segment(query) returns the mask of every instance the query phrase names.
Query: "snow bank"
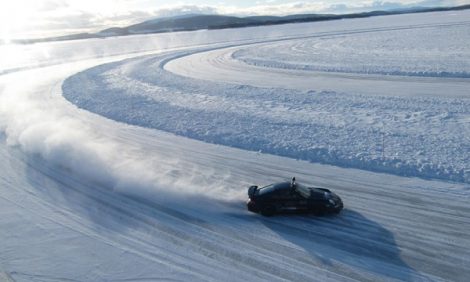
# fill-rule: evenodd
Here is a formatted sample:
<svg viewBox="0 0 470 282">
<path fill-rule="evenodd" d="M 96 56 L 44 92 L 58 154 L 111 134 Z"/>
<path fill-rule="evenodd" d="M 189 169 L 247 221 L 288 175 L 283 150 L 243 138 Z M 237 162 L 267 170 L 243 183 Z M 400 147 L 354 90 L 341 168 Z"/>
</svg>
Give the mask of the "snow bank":
<svg viewBox="0 0 470 282">
<path fill-rule="evenodd" d="M 173 53 L 165 55 L 137 59 L 96 67 L 68 78 L 63 85 L 63 94 L 67 99 L 80 107 L 118 121 L 150 128 L 154 128 L 208 142 L 315 162 L 391 173 L 400 175 L 442 179 L 470 183 L 469 163 L 470 99 L 428 97 L 388 97 L 357 95 L 348 93 L 301 91 L 286 89 L 271 89 L 204 81 L 181 77 L 165 71 L 162 65 L 171 58 L 180 57 L 184 53 Z"/>
</svg>

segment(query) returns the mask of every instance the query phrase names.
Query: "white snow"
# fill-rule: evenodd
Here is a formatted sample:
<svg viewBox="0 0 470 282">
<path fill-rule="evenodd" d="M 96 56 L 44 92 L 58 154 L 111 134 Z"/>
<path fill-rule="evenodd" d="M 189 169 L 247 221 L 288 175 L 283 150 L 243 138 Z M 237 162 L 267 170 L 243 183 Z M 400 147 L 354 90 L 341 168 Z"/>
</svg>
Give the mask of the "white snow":
<svg viewBox="0 0 470 282">
<path fill-rule="evenodd" d="M 283 42 L 272 44 L 258 45 L 254 47 L 239 48 L 233 55 L 234 58 L 248 64 L 268 67 L 330 72 L 412 76 L 470 78 L 470 47 L 468 43 L 470 39 L 468 28 L 470 21 L 465 20 L 451 24 L 404 25 L 397 23 L 387 28 L 378 29 L 374 28 L 351 32 L 339 32 L 326 35 Z"/>
<path fill-rule="evenodd" d="M 312 36 L 293 40 L 276 40 L 266 43 L 219 49 L 207 52 L 205 48 L 134 59 L 98 67 L 78 74 L 68 79 L 63 87 L 65 97 L 80 107 L 118 121 L 158 129 L 207 142 L 316 162 L 397 174 L 407 176 L 418 176 L 470 183 L 470 125 L 467 121 L 470 114 L 470 82 L 467 77 L 470 70 L 470 50 L 466 42 L 470 40 L 469 21 L 444 24 L 437 22 L 402 26 L 401 22 L 385 29 L 370 29 L 330 31 L 327 37 L 317 35 L 321 30 L 311 31 Z M 287 85 L 270 88 L 242 84 L 243 79 L 236 84 L 223 83 L 226 77 L 246 77 L 251 75 L 250 69 L 238 62 L 234 71 L 227 57 L 263 67 L 262 73 L 256 72 L 256 79 L 270 83 L 273 68 L 302 70 L 306 72 L 302 78 L 307 82 L 319 71 L 330 73 L 346 72 L 360 74 L 354 79 L 356 86 L 351 94 L 348 90 L 336 91 L 334 83 L 338 79 L 332 78 L 333 91 L 327 85 L 318 90 L 313 83 L 299 90 Z M 393 84 L 404 75 L 426 77 L 424 83 L 434 90 L 421 96 L 409 90 L 423 84 L 422 79 L 405 81 L 396 90 L 398 94 L 380 92 L 383 88 L 362 90 L 361 81 L 371 79 Z M 282 72 L 283 78 L 289 78 L 298 74 Z M 217 76 L 218 68 L 232 73 Z M 191 78 L 174 75 L 166 70 L 187 76 L 197 75 Z M 365 73 L 384 76 L 364 77 Z M 459 77 L 458 83 L 446 77 Z M 198 71 L 212 65 L 201 75 Z M 442 39 L 437 42 L 433 35 Z"/>
<path fill-rule="evenodd" d="M 316 281 L 441 280 L 465 281 L 469 277 L 470 249 L 469 184 L 460 178 L 459 171 L 468 169 L 468 97 L 463 90 L 469 79 L 432 77 L 431 94 L 413 95 L 411 90 L 429 82 L 426 77 L 395 77 L 392 81 L 410 82 L 411 88 L 399 86 L 408 93 L 361 93 L 364 87 L 354 74 L 354 92 L 305 88 L 287 83 L 282 88 L 278 84 L 296 80 L 296 71 L 263 66 L 250 82 L 253 67 L 230 57 L 219 64 L 221 71 L 201 80 L 168 72 L 162 63 L 180 65 L 190 58 L 215 58 L 260 42 L 264 46 L 296 43 L 299 37 L 322 31 L 331 33 L 349 27 L 365 29 L 390 25 L 388 20 L 408 24 L 429 24 L 432 30 L 437 23 L 465 23 L 468 12 L 439 13 L 245 29 L 142 36 L 36 45 L 14 51 L 9 63 L 1 65 L 0 89 L 0 279 L 19 281 L 153 281 L 157 280 L 204 281 Z M 246 187 L 251 184 L 262 185 L 294 176 L 300 181 L 330 188 L 342 197 L 347 208 L 337 217 L 285 216 L 263 218 L 245 210 Z M 387 168 L 410 161 L 405 155 L 422 145 L 417 155 L 422 165 L 412 161 L 409 169 L 392 170 L 395 174 L 418 173 L 420 168 L 429 170 L 419 176 L 448 180 L 427 180 L 295 160 L 304 157 L 312 162 L 307 152 L 318 150 L 308 142 L 312 135 L 322 142 L 336 142 L 318 156 L 352 156 L 352 168 L 361 160 L 368 169 Z M 385 159 L 381 160 L 381 148 L 368 153 L 358 141 L 380 139 L 382 131 L 386 133 Z M 219 76 L 236 64 L 235 72 L 243 65 L 247 75 L 237 75 L 238 83 Z M 283 78 L 273 88 L 259 87 L 271 78 L 271 72 Z M 436 84 L 458 93 L 441 94 Z M 341 134 L 351 134 L 359 139 L 347 142 Z M 411 133 L 425 136 L 430 140 L 416 140 Z M 269 150 L 292 158 L 263 153 Z M 337 157 L 330 163 L 345 165 Z M 390 154 L 393 149 L 402 153 L 397 157 Z M 399 144 L 410 142 L 410 148 Z M 253 151 L 241 150 L 246 145 Z M 163 129 L 183 136 L 154 129 Z M 330 75 L 332 81 L 340 76 Z"/>
</svg>

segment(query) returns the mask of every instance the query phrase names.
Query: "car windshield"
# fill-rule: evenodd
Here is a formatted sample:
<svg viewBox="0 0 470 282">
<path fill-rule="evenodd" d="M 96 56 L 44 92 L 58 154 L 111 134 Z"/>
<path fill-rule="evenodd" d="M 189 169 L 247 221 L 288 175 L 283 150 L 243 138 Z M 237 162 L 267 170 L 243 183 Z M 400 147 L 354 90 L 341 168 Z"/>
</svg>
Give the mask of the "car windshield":
<svg viewBox="0 0 470 282">
<path fill-rule="evenodd" d="M 296 184 L 295 188 L 298 193 L 303 197 L 305 198 L 309 198 L 311 195 L 311 188 L 310 190 L 307 186 L 300 184 Z"/>
</svg>

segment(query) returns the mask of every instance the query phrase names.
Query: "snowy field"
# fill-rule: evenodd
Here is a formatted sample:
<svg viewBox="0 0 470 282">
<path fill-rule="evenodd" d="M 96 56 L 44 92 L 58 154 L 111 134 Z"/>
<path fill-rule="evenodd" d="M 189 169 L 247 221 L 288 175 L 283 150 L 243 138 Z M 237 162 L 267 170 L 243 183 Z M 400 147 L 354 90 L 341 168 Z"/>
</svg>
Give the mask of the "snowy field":
<svg viewBox="0 0 470 282">
<path fill-rule="evenodd" d="M 470 208 L 468 204 L 470 192 L 470 92 L 469 11 L 383 17 L 267 27 L 140 36 L 18 46 L 0 46 L 0 131 L 0 280 L 13 281 L 286 281 L 383 281 L 398 280 L 430 281 L 467 281 L 470 276 Z M 330 188 L 342 197 L 346 208 L 339 216 L 281 216 L 266 219 L 245 210 L 246 186 L 288 179 L 295 174 L 299 181 Z"/>
<path fill-rule="evenodd" d="M 394 26 L 388 28 L 359 30 L 355 32 L 331 31 L 320 36 L 316 32 L 301 39 L 274 40 L 228 48 L 201 48 L 129 60 L 97 67 L 78 74 L 66 80 L 63 87 L 65 97 L 77 106 L 118 121 L 157 129 L 208 142 L 315 162 L 392 173 L 400 175 L 442 179 L 470 183 L 470 44 L 470 21 L 461 20 L 454 23 Z M 336 77 L 346 75 L 350 83 L 356 84 L 352 90 L 332 88 L 328 86 L 337 82 Z M 311 77 L 330 75 L 330 83 L 318 89 Z M 277 69 L 282 69 L 283 83 L 269 86 Z M 252 85 L 241 79 L 248 76 L 267 83 L 262 87 Z M 371 80 L 378 86 L 364 87 Z M 233 76 L 239 81 L 226 83 Z M 288 81 L 293 76 L 299 81 Z M 300 79 L 297 70 L 303 70 Z M 388 85 L 395 86 L 391 91 Z"/>
</svg>

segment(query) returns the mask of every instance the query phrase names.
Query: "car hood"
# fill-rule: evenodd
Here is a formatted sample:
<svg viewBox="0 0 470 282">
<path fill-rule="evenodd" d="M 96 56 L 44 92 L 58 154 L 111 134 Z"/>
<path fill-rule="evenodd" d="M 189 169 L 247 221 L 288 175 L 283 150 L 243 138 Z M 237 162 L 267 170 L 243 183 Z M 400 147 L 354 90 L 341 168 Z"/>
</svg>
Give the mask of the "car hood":
<svg viewBox="0 0 470 282">
<path fill-rule="evenodd" d="M 310 188 L 310 197 L 308 198 L 315 199 L 332 199 L 336 201 L 337 201 L 341 200 L 338 195 L 337 195 L 333 192 L 330 191 L 326 189 L 312 188 Z"/>
</svg>

